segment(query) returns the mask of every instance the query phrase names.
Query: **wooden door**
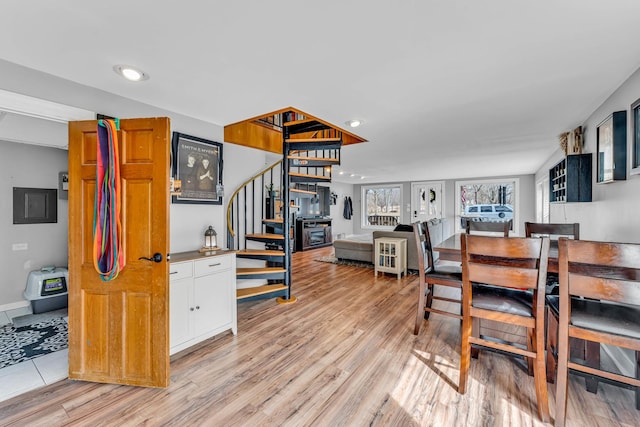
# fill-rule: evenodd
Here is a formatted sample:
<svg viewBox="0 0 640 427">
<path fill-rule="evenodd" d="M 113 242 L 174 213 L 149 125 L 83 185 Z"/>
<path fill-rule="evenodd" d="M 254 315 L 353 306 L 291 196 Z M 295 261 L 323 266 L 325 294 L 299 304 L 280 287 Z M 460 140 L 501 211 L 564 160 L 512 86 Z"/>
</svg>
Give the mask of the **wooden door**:
<svg viewBox="0 0 640 427">
<path fill-rule="evenodd" d="M 443 182 L 439 182 L 416 182 L 411 184 L 411 210 L 412 214 L 411 218 L 411 222 L 421 221 L 422 222 L 435 218 L 443 218 L 443 204 L 444 193 Z"/>
<path fill-rule="evenodd" d="M 122 234 L 126 265 L 117 278 L 111 281 L 102 281 L 94 268 L 92 249 L 96 167 L 97 121 L 71 122 L 69 127 L 69 378 L 89 381 L 157 387 L 167 387 L 169 382 L 169 341 L 168 324 L 169 316 L 168 263 L 166 259 L 169 249 L 169 218 L 170 130 L 168 118 L 121 120 L 118 134 L 122 193 Z M 139 259 L 151 256 L 155 253 L 162 254 L 162 261 L 158 263 Z"/>
</svg>

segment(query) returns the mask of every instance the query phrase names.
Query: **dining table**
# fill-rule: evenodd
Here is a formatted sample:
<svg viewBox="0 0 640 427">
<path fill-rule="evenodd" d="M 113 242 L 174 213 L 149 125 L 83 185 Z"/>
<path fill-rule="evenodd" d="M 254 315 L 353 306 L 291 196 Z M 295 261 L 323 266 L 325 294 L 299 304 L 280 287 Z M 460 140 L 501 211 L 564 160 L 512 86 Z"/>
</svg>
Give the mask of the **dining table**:
<svg viewBox="0 0 640 427">
<path fill-rule="evenodd" d="M 433 247 L 433 251 L 439 253 L 439 260 L 462 262 L 461 245 L 461 235 L 466 233 L 455 233 L 436 246 Z M 553 273 L 559 273 L 558 256 L 558 249 L 557 240 L 552 240 L 550 246 L 548 258 L 548 272 Z"/>
</svg>

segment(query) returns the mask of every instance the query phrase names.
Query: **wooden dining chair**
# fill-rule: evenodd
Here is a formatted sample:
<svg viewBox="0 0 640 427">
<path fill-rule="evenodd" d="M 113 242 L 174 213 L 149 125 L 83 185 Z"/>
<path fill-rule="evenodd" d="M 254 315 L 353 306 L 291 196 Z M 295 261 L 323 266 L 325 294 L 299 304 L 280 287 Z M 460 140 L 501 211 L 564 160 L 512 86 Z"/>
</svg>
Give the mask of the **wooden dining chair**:
<svg viewBox="0 0 640 427">
<path fill-rule="evenodd" d="M 557 292 L 559 279 L 557 273 L 547 273 L 547 309 L 555 311 L 551 315 L 547 313 L 546 371 L 548 383 L 555 383 L 557 364 L 557 296 L 548 295 Z M 561 236 L 579 240 L 580 223 L 541 223 L 525 222 L 525 237 L 534 237 L 548 236 L 551 240 L 551 246 L 557 246 L 557 241 Z M 573 357 L 585 360 L 588 365 L 597 367 L 600 363 L 600 347 L 598 343 L 585 341 L 573 338 L 571 342 L 571 353 Z M 586 382 L 586 389 L 593 393 L 597 392 L 598 380 L 594 377 L 587 377 Z"/>
<path fill-rule="evenodd" d="M 559 238 L 559 249 L 560 286 L 558 308 L 559 315 L 558 366 L 556 396 L 556 426 L 564 426 L 566 419 L 569 369 L 619 382 L 635 387 L 636 408 L 640 409 L 640 381 L 638 373 L 640 346 L 640 244 L 630 244 L 572 240 L 565 238 Z M 630 349 L 636 353 L 636 378 L 606 371 L 598 367 L 587 366 L 570 359 L 570 338 L 575 338 Z"/>
<path fill-rule="evenodd" d="M 462 271 L 459 265 L 440 263 L 435 263 L 429 230 L 427 223 L 415 222 L 413 226 L 417 246 L 418 260 L 419 284 L 419 292 L 416 321 L 414 329 L 414 334 L 418 334 L 424 319 L 428 319 L 430 313 L 436 313 L 462 319 L 461 310 L 456 313 L 435 308 L 432 306 L 434 300 L 452 303 L 461 304 L 461 300 L 440 295 L 436 295 L 434 291 L 436 286 L 444 286 L 461 290 L 462 286 Z"/>
<path fill-rule="evenodd" d="M 498 222 L 476 221 L 466 221 L 466 234 L 472 234 L 472 232 L 493 233 L 502 233 L 504 237 L 508 237 L 511 227 L 512 221 Z"/>
<path fill-rule="evenodd" d="M 545 370 L 544 313 L 545 283 L 546 279 L 549 245 L 549 238 L 509 238 L 463 234 L 461 238 L 463 282 L 462 305 L 463 311 L 459 393 L 465 394 L 470 366 L 472 345 L 510 353 L 532 360 L 539 418 L 546 422 L 549 417 L 548 399 Z M 527 329 L 529 339 L 526 345 L 488 339 L 472 329 L 476 319 L 485 319 L 509 325 L 518 325 Z"/>
</svg>

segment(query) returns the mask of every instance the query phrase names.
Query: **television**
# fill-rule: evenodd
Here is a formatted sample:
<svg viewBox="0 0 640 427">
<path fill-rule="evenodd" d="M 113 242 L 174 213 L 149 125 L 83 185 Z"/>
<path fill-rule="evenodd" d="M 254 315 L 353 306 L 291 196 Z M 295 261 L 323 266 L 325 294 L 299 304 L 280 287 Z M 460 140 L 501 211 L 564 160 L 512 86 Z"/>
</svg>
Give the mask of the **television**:
<svg viewBox="0 0 640 427">
<path fill-rule="evenodd" d="M 330 216 L 330 187 L 316 186 L 316 195 L 307 195 L 303 197 L 299 197 L 298 203 L 299 207 L 299 216 L 302 218 L 322 218 Z"/>
</svg>

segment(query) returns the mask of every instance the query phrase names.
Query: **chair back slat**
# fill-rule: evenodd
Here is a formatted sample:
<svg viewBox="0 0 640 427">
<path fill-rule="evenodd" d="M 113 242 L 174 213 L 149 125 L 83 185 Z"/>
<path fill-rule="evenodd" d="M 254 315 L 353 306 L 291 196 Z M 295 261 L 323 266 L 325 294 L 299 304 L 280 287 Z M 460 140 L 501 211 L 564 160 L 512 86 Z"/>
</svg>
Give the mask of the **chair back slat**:
<svg viewBox="0 0 640 427">
<path fill-rule="evenodd" d="M 586 276 L 579 274 L 569 273 L 569 294 L 594 299 L 629 304 L 640 305 L 640 285 L 637 281 L 633 281 L 598 277 Z"/>
<path fill-rule="evenodd" d="M 574 263 L 591 264 L 605 267 L 605 266 L 630 269 L 640 271 L 640 245 L 589 241 L 584 241 L 584 244 L 576 245 L 572 244 L 568 246 L 570 262 Z M 638 275 L 638 280 L 640 280 L 640 275 Z"/>
<path fill-rule="evenodd" d="M 505 237 L 509 237 L 509 232 L 511 228 L 512 221 L 497 222 L 477 221 L 466 221 L 466 234 L 471 234 L 475 231 L 478 232 L 489 233 L 501 233 Z"/>
<path fill-rule="evenodd" d="M 481 257 L 491 253 L 491 257 L 500 258 L 514 258 L 539 259 L 542 245 L 542 240 L 538 239 L 514 238 L 503 238 L 492 236 L 486 236 L 474 235 L 472 239 L 467 239 L 467 253 L 471 256 L 477 255 Z"/>
<path fill-rule="evenodd" d="M 562 236 L 571 237 L 576 240 L 579 240 L 579 223 L 541 223 L 525 222 L 525 237 L 533 237 L 548 236 L 556 239 Z"/>
<path fill-rule="evenodd" d="M 489 284 L 504 287 L 518 289 L 535 289 L 538 284 L 538 269 L 511 267 L 507 268 L 504 266 L 497 265 L 477 264 L 470 262 L 469 267 L 469 280 L 473 282 Z"/>
</svg>

